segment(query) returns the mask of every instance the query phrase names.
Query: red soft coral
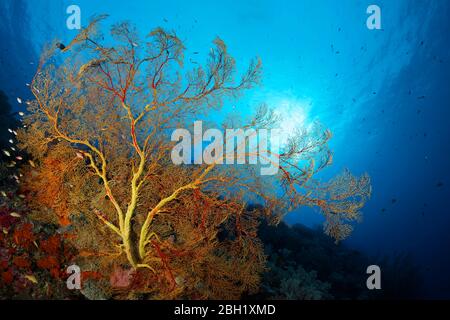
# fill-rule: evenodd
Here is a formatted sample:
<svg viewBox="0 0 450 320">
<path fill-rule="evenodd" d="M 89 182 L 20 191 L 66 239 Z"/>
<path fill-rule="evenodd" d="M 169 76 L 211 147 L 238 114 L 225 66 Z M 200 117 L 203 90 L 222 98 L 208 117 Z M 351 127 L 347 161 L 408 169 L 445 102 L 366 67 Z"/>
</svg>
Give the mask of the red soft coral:
<svg viewBox="0 0 450 320">
<path fill-rule="evenodd" d="M 57 258 L 53 256 L 47 256 L 37 260 L 37 266 L 40 268 L 49 270 L 52 276 L 56 278 L 60 277 L 60 266 L 59 262 Z"/>
<path fill-rule="evenodd" d="M 2 273 L 2 279 L 5 284 L 11 284 L 13 280 L 13 273 L 11 269 L 8 269 L 8 270 Z"/>
<path fill-rule="evenodd" d="M 19 226 L 19 227 L 15 229 L 13 237 L 15 243 L 19 246 L 26 249 L 30 247 L 33 243 L 35 241 L 35 237 L 33 233 L 33 225 L 30 223 L 26 223 Z"/>
<path fill-rule="evenodd" d="M 43 251 L 50 255 L 54 255 L 57 254 L 60 247 L 61 240 L 59 236 L 57 235 L 53 235 L 55 236 L 51 236 L 47 239 L 40 242 L 40 246 Z"/>
<path fill-rule="evenodd" d="M 31 264 L 28 257 L 24 255 L 20 256 L 14 257 L 13 262 L 13 264 L 19 268 L 30 268 Z"/>
</svg>

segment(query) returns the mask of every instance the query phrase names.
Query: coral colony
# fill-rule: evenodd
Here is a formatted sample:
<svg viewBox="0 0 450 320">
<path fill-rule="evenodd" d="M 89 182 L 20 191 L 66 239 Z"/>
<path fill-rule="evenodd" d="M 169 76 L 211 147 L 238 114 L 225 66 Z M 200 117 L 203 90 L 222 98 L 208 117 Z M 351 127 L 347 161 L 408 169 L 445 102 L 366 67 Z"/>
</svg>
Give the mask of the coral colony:
<svg viewBox="0 0 450 320">
<path fill-rule="evenodd" d="M 183 59 L 185 47 L 177 35 L 158 27 L 142 40 L 131 23 L 118 23 L 111 28 L 112 41 L 105 42 L 99 30 L 105 25 L 105 16 L 98 16 L 69 43 L 49 45 L 43 53 L 30 87 L 34 99 L 23 101 L 28 111 L 20 113 L 22 125 L 11 125 L 3 151 L 1 196 L 0 279 L 2 296 L 36 298 L 140 299 L 236 299 L 251 295 L 268 294 L 265 276 L 269 264 L 275 267 L 286 252 L 268 256 L 259 231 L 262 223 L 276 228 L 285 214 L 301 207 L 313 207 L 324 216 L 324 232 L 337 242 L 348 237 L 371 193 L 370 179 L 367 175 L 355 176 L 346 170 L 327 182 L 315 177 L 332 164 L 332 154 L 327 146 L 332 134 L 318 123 L 292 133 L 289 139 L 281 143 L 277 137 L 278 120 L 271 108 L 263 106 L 246 122 L 243 116 L 239 126 L 223 123 L 223 130 L 210 129 L 203 131 L 201 119 L 259 84 L 262 77 L 262 63 L 258 58 L 250 61 L 245 72 L 239 74 L 223 40 L 215 38 L 205 65 L 191 64 Z M 330 288 L 299 267 L 295 267 L 306 279 L 319 285 L 322 293 Z M 319 297 L 313 294 L 298 293 L 299 297 Z M 275 290 L 278 297 L 292 297 Z M 194 124 L 193 138 L 188 130 Z"/>
</svg>

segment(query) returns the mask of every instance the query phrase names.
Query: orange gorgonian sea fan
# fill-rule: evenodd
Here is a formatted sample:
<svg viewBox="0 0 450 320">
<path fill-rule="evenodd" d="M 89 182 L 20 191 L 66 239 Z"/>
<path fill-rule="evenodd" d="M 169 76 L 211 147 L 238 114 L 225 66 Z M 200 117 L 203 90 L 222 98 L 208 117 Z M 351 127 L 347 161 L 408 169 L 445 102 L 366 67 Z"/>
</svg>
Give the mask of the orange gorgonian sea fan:
<svg viewBox="0 0 450 320">
<path fill-rule="evenodd" d="M 322 183 L 313 177 L 331 163 L 331 153 L 326 146 L 332 134 L 317 124 L 313 129 L 298 131 L 278 155 L 278 175 L 266 178 L 259 176 L 257 166 L 204 164 L 192 165 L 174 165 L 169 155 L 174 145 L 170 138 L 171 129 L 189 127 L 197 116 L 206 116 L 210 111 L 220 109 L 226 99 L 234 99 L 259 83 L 261 76 L 261 62 L 256 58 L 241 76 L 237 76 L 235 61 L 229 54 L 224 42 L 217 37 L 204 66 L 184 67 L 184 45 L 174 33 L 157 28 L 142 41 L 129 23 L 121 23 L 111 27 L 111 40 L 105 41 L 99 30 L 99 22 L 105 17 L 98 17 L 62 50 L 52 45 L 43 55 L 31 86 L 35 98 L 29 105 L 29 113 L 24 120 L 27 127 L 18 133 L 21 146 L 32 157 L 34 166 L 23 167 L 23 187 L 35 219 L 59 224 L 67 230 L 67 239 L 79 250 L 78 261 L 83 270 L 102 274 L 104 278 L 97 286 L 103 295 L 125 298 L 135 297 L 160 298 L 239 298 L 243 293 L 257 290 L 265 262 L 262 244 L 257 236 L 258 223 L 263 216 L 277 222 L 285 213 L 301 206 L 318 207 L 326 219 L 326 232 L 338 240 L 345 238 L 351 230 L 348 222 L 358 219 L 360 210 L 370 195 L 370 182 L 368 176 L 354 177 L 348 171 L 328 182 Z M 260 128 L 276 125 L 275 114 L 263 106 L 243 128 Z"/>
</svg>

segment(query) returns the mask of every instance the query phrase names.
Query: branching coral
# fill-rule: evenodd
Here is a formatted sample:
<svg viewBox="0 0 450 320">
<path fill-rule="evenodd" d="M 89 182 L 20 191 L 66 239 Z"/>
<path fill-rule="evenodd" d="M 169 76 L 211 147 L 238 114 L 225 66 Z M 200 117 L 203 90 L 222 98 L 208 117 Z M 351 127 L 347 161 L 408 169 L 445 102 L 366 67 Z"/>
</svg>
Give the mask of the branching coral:
<svg viewBox="0 0 450 320">
<path fill-rule="evenodd" d="M 258 218 L 265 215 L 277 221 L 289 210 L 304 205 L 319 207 L 327 218 L 327 232 L 338 240 L 348 235 L 349 229 L 342 221 L 355 219 L 370 193 L 369 179 L 365 176 L 357 178 L 347 173 L 328 183 L 320 183 L 312 177 L 331 163 L 331 154 L 326 147 L 331 134 L 317 125 L 314 132 L 300 130 L 279 155 L 279 175 L 274 179 L 264 179 L 258 175 L 256 166 L 219 166 L 215 163 L 189 166 L 175 165 L 170 161 L 170 152 L 174 144 L 169 139 L 171 129 L 187 126 L 196 117 L 220 108 L 226 99 L 237 97 L 243 91 L 254 87 L 261 78 L 261 61 L 252 61 L 246 72 L 236 81 L 235 63 L 222 40 L 216 39 L 205 66 L 182 73 L 184 46 L 176 35 L 159 28 L 150 33 L 147 41 L 141 41 L 132 26 L 126 23 L 116 24 L 111 30 L 113 46 L 104 45 L 98 29 L 99 16 L 61 52 L 52 47 L 44 53 L 31 86 L 35 100 L 29 104 L 30 115 L 25 118 L 26 129 L 19 131 L 20 146 L 32 156 L 34 165 L 24 169 L 23 191 L 35 213 L 33 217 L 58 223 L 66 230 L 67 238 L 79 251 L 78 259 L 88 271 L 114 275 L 110 289 L 117 297 L 134 298 L 136 294 L 154 298 L 192 297 L 201 298 L 234 298 L 258 288 L 259 275 L 264 268 L 265 258 L 257 233 Z M 257 128 L 275 125 L 274 113 L 266 108 L 262 108 L 244 128 Z M 257 210 L 247 210 L 247 203 L 256 199 L 263 205 Z M 130 275 L 129 281 L 115 276 L 124 274 Z"/>
</svg>

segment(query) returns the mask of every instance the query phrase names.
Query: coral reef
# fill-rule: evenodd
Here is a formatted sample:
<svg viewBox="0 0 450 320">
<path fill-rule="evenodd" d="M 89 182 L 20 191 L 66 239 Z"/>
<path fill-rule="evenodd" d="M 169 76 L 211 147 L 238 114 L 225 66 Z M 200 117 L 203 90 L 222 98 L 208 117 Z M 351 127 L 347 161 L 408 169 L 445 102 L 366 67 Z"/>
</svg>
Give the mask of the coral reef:
<svg viewBox="0 0 450 320">
<path fill-rule="evenodd" d="M 247 71 L 238 77 L 234 60 L 222 39 L 216 38 L 205 65 L 183 70 L 184 45 L 177 36 L 160 28 L 154 29 L 144 41 L 130 23 L 118 23 L 111 28 L 112 44 L 103 40 L 99 25 L 105 16 L 97 17 L 62 50 L 53 45 L 44 51 L 30 87 L 35 100 L 27 102 L 28 112 L 23 121 L 24 127 L 17 131 L 22 162 L 18 171 L 20 183 L 16 191 L 24 208 L 20 221 L 8 233 L 2 248 L 13 248 L 6 254 L 20 254 L 11 260 L 16 268 L 35 268 L 49 274 L 50 279 L 63 279 L 64 267 L 75 262 L 81 269 L 83 277 L 81 294 L 90 299 L 235 299 L 258 292 L 267 259 L 258 231 L 261 221 L 277 224 L 287 212 L 302 206 L 316 207 L 325 218 L 325 232 L 337 242 L 346 238 L 352 230 L 352 223 L 359 220 L 361 209 L 372 193 L 368 175 L 354 176 L 347 170 L 329 181 L 324 182 L 314 177 L 332 163 L 332 155 L 327 146 L 332 134 L 317 123 L 295 133 L 277 156 L 279 173 L 266 179 L 260 176 L 258 166 L 244 165 L 219 166 L 217 162 L 192 165 L 175 165 L 171 160 L 171 151 L 174 145 L 169 133 L 176 127 L 188 128 L 195 117 L 203 117 L 260 83 L 262 65 L 259 59 L 250 62 Z M 332 290 L 313 272 L 296 265 L 287 271 L 297 275 L 295 284 L 280 276 L 280 298 L 327 298 Z M 242 128 L 274 128 L 277 120 L 272 110 L 263 105 Z M 11 284 L 11 264 L 4 265 L 4 279 Z M 37 275 L 27 275 L 32 283 Z M 248 203 L 259 203 L 251 208 Z"/>
<path fill-rule="evenodd" d="M 264 274 L 260 293 L 247 298 L 274 299 L 298 299 L 311 300 L 334 299 L 405 299 L 417 297 L 421 291 L 421 274 L 409 255 L 403 254 L 392 257 L 370 257 L 360 252 L 351 249 L 342 244 L 337 245 L 319 229 L 311 229 L 299 224 L 288 226 L 282 221 L 277 227 L 263 223 L 259 230 L 259 235 L 264 244 L 265 252 L 268 257 L 268 268 L 266 273 Z M 372 264 L 378 264 L 382 270 L 382 290 L 368 290 L 366 286 L 367 275 L 366 268 Z"/>
</svg>

